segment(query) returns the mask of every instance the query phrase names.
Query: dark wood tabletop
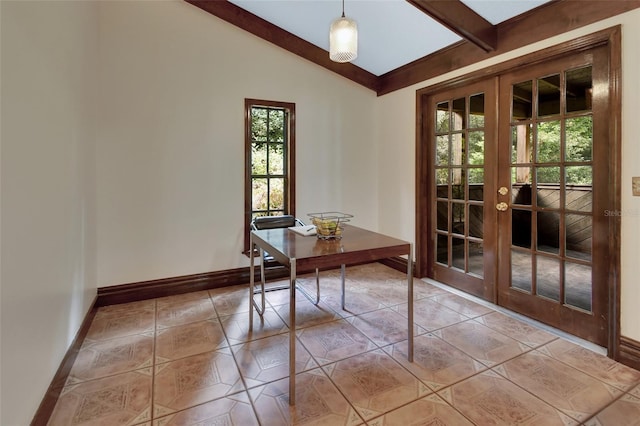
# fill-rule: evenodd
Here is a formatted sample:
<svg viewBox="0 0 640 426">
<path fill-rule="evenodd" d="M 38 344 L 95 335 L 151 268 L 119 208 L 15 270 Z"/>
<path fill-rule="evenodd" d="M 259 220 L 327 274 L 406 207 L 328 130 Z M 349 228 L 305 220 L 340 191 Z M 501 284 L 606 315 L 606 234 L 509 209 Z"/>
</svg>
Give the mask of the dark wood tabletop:
<svg viewBox="0 0 640 426">
<path fill-rule="evenodd" d="M 253 231 L 254 239 L 258 239 L 262 242 L 261 246 L 277 261 L 286 266 L 290 265 L 291 259 L 295 259 L 297 271 L 305 271 L 320 268 L 335 267 L 345 264 L 363 263 L 396 256 L 408 255 L 411 243 L 351 225 L 343 225 L 342 239 L 324 240 L 314 235 L 310 236 L 304 236 L 285 228 L 272 229 Z"/>
</svg>

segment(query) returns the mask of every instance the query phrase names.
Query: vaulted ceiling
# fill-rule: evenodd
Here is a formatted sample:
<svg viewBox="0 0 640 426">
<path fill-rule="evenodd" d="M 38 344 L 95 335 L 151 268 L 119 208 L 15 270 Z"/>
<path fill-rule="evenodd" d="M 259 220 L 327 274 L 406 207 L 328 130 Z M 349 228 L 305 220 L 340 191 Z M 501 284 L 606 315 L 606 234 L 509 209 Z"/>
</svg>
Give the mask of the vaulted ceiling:
<svg viewBox="0 0 640 426">
<path fill-rule="evenodd" d="M 382 95 L 438 75 L 570 30 L 640 7 L 640 0 L 344 0 L 345 15 L 358 23 L 359 54 L 353 63 L 338 63 L 330 61 L 328 53 L 328 32 L 331 22 L 342 14 L 342 0 L 184 0 L 211 14 L 291 52 L 356 82 Z"/>
</svg>

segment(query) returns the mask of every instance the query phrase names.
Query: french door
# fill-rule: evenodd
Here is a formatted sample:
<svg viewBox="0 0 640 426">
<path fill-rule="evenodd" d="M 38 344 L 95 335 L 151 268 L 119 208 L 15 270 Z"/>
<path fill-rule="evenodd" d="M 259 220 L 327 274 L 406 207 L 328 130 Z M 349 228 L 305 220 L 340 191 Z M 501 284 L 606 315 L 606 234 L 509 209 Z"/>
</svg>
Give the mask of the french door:
<svg viewBox="0 0 640 426">
<path fill-rule="evenodd" d="M 426 146 L 419 152 L 428 166 L 420 187 L 425 189 L 426 206 L 430 206 L 421 241 L 426 247 L 425 275 L 603 346 L 608 346 L 609 318 L 609 222 L 604 213 L 611 205 L 609 181 L 613 173 L 608 133 L 609 83 L 608 50 L 604 47 L 597 48 L 547 61 L 471 84 L 460 85 L 422 97 L 422 142 Z"/>
</svg>

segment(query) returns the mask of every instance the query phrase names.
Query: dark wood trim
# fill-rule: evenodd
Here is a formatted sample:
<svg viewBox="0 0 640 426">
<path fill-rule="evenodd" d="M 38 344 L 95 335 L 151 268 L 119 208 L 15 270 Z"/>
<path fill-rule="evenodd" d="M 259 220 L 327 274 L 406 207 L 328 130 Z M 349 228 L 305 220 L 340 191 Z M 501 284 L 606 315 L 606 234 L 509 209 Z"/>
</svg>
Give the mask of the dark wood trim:
<svg viewBox="0 0 640 426">
<path fill-rule="evenodd" d="M 244 240 L 243 253 L 248 256 L 250 240 L 249 238 L 250 226 L 252 219 L 252 187 L 251 172 L 252 168 L 251 159 L 252 146 L 251 129 L 251 120 L 250 116 L 252 107 L 257 106 L 280 108 L 285 109 L 288 113 L 288 119 L 286 155 L 287 170 L 285 186 L 287 190 L 285 201 L 286 214 L 290 214 L 296 216 L 296 116 L 295 103 L 245 98 L 244 111 L 245 141 L 245 177 L 244 186 L 245 190 L 244 203 Z"/>
<path fill-rule="evenodd" d="M 53 411 L 82 345 L 97 311 L 96 298 L 93 302 L 82 323 L 74 339 L 66 353 L 47 390 L 31 422 L 31 426 L 43 426 L 47 424 Z"/>
<path fill-rule="evenodd" d="M 608 160 L 610 169 L 609 186 L 616 189 L 610 192 L 606 204 L 611 210 L 619 211 L 621 207 L 621 81 L 621 25 L 587 35 L 483 69 L 431 86 L 416 91 L 416 244 L 416 272 L 418 277 L 428 276 L 429 266 L 422 255 L 428 246 L 427 218 L 420 212 L 429 211 L 430 207 L 421 197 L 427 184 L 427 179 L 431 174 L 423 144 L 425 139 L 423 118 L 427 96 L 443 91 L 470 84 L 483 79 L 550 60 L 581 51 L 603 46 L 608 49 L 609 61 L 609 103 L 607 109 L 609 126 L 607 138 L 609 142 Z M 620 217 L 610 217 L 607 237 L 608 251 L 607 259 L 609 308 L 607 325 L 608 333 L 607 343 L 610 357 L 617 359 L 621 358 L 620 337 L 620 240 Z"/>
<path fill-rule="evenodd" d="M 640 342 L 633 339 L 627 337 L 621 336 L 619 339 L 619 355 L 616 360 L 622 363 L 637 370 L 640 370 Z"/>
<path fill-rule="evenodd" d="M 379 78 L 378 96 L 386 94 L 475 63 L 587 25 L 640 7 L 640 0 L 595 0 L 591 1 L 559 0 L 547 3 L 522 15 L 497 25 L 498 39 L 497 48 L 491 52 L 483 52 L 470 42 L 462 41 L 382 75 Z"/>
<path fill-rule="evenodd" d="M 611 169 L 609 187 L 613 189 L 609 195 L 614 211 L 620 211 L 622 207 L 622 196 L 621 192 L 622 184 L 622 87 L 622 29 L 618 26 L 613 29 L 608 39 L 609 57 L 609 112 L 608 123 L 610 147 L 609 154 L 609 165 Z M 621 348 L 621 305 L 620 301 L 621 295 L 621 217 L 610 218 L 608 239 L 609 245 L 609 314 L 608 333 L 609 339 L 608 343 L 609 355 L 614 359 L 618 359 Z"/>
<path fill-rule="evenodd" d="M 184 0 L 187 2 L 215 16 L 290 52 L 338 74 L 359 84 L 373 91 L 377 91 L 379 77 L 351 63 L 338 63 L 330 60 L 328 52 L 301 38 L 257 16 L 226 0 Z"/>
<path fill-rule="evenodd" d="M 219 288 L 248 283 L 250 279 L 249 267 L 196 274 L 139 282 L 118 285 L 98 288 L 97 306 L 103 306 L 150 299 L 192 292 Z M 265 271 L 266 279 L 271 280 L 285 278 L 289 276 L 288 270 L 281 266 L 274 263 L 267 263 Z M 259 278 L 257 269 L 255 279 Z"/>
<path fill-rule="evenodd" d="M 497 30 L 495 26 L 459 0 L 450 0 L 446 1 L 436 0 L 406 0 L 411 4 L 431 17 L 455 33 L 487 52 L 495 50 L 497 43 Z"/>
<path fill-rule="evenodd" d="M 449 90 L 456 87 L 473 83 L 489 77 L 495 77 L 505 72 L 514 70 L 518 68 L 527 67 L 545 61 L 592 48 L 598 46 L 612 43 L 616 37 L 616 33 L 620 33 L 622 28 L 618 25 L 574 39 L 522 56 L 503 62 L 439 83 L 419 89 L 416 92 L 418 97 L 422 95 L 428 95 L 442 91 Z"/>
</svg>

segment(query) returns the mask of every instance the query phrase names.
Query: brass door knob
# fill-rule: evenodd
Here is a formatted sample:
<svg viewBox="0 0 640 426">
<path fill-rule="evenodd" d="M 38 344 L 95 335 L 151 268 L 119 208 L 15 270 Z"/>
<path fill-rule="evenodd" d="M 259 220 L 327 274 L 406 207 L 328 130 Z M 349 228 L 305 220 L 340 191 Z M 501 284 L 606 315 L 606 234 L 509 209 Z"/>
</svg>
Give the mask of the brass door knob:
<svg viewBox="0 0 640 426">
<path fill-rule="evenodd" d="M 509 191 L 508 188 L 503 186 L 499 188 L 498 193 L 503 196 L 507 194 L 508 194 Z"/>
<path fill-rule="evenodd" d="M 508 204 L 504 202 L 501 202 L 496 205 L 496 209 L 503 212 L 507 210 L 508 210 Z"/>
</svg>

